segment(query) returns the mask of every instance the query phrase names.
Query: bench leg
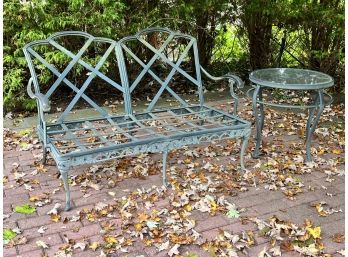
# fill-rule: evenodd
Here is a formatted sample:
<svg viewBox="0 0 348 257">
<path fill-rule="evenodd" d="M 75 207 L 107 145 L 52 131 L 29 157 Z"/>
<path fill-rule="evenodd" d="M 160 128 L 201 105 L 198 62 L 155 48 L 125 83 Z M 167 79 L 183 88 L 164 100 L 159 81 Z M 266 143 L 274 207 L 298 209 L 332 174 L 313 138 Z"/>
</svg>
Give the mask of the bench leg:
<svg viewBox="0 0 348 257">
<path fill-rule="evenodd" d="M 162 174 L 163 184 L 166 188 L 168 186 L 167 177 L 166 175 L 167 161 L 168 152 L 166 151 L 164 152 L 163 153 L 163 163 Z"/>
<path fill-rule="evenodd" d="M 47 151 L 44 147 L 43 150 L 43 156 L 42 161 L 41 161 L 43 165 L 45 165 L 47 160 Z"/>
<path fill-rule="evenodd" d="M 65 170 L 60 170 L 62 181 L 63 179 L 63 183 L 65 191 L 65 211 L 69 211 L 71 207 L 70 202 L 70 191 L 68 181 L 68 169 L 63 169 Z"/>
<path fill-rule="evenodd" d="M 259 156 L 259 151 L 262 141 L 262 132 L 264 125 L 264 108 L 263 103 L 259 102 L 262 101 L 262 88 L 258 85 L 254 92 L 253 99 L 253 111 L 255 119 L 256 131 L 256 143 L 255 148 L 253 154 L 253 158 L 258 158 Z"/>
<path fill-rule="evenodd" d="M 249 136 L 250 138 L 250 133 L 248 134 L 243 137 L 243 141 L 242 143 L 240 156 L 241 168 L 243 170 L 245 170 L 244 159 L 245 152 L 248 144 Z"/>
</svg>

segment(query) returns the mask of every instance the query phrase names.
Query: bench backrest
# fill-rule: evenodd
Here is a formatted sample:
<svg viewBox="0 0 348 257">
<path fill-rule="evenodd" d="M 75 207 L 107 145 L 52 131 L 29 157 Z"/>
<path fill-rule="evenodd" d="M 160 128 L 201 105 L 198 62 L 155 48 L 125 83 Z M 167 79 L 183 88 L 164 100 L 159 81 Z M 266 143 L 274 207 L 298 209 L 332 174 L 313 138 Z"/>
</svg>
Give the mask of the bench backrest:
<svg viewBox="0 0 348 257">
<path fill-rule="evenodd" d="M 98 83 L 109 84 L 111 92 L 105 92 L 106 95 L 115 94 L 123 94 L 125 114 L 133 114 L 132 102 L 137 100 L 132 98 L 139 85 L 147 85 L 154 96 L 148 97 L 149 102 L 148 111 L 152 110 L 165 91 L 185 107 L 189 104 L 170 87 L 178 75 L 193 84 L 196 92 L 198 92 L 200 104 L 203 104 L 203 95 L 199 60 L 196 40 L 191 36 L 175 32 L 165 28 L 151 28 L 141 31 L 133 36 L 127 37 L 117 41 L 106 38 L 96 37 L 84 32 L 71 31 L 55 33 L 47 39 L 35 41 L 26 45 L 24 51 L 33 80 L 35 93 L 43 93 L 45 98 L 50 99 L 60 86 L 67 86 L 73 93 L 72 99 L 67 106 L 62 108 L 62 113 L 56 122 L 60 123 L 67 119 L 78 102 L 82 100 L 95 109 L 96 113 L 103 117 L 107 117 L 111 115 L 107 110 L 104 103 L 94 97 L 93 93 L 98 89 Z M 187 72 L 183 66 L 184 62 L 186 67 L 190 67 L 191 71 Z M 47 92 L 41 92 L 43 88 L 47 88 Z M 72 49 L 80 48 L 78 51 Z M 191 65 L 187 65 L 188 60 Z M 43 83 L 47 86 L 42 87 Z"/>
<path fill-rule="evenodd" d="M 152 110 L 162 95 L 166 93 L 172 97 L 183 106 L 188 106 L 186 99 L 171 87 L 175 83 L 182 83 L 183 78 L 186 86 L 190 85 L 199 96 L 199 102 L 203 105 L 203 95 L 199 59 L 196 39 L 192 36 L 172 31 L 166 28 L 150 28 L 138 32 L 136 35 L 124 38 L 119 41 L 119 46 L 121 50 L 122 59 L 124 60 L 127 71 L 124 82 L 129 91 L 132 100 L 136 90 L 139 86 L 146 84 L 147 79 L 150 79 L 149 85 L 149 90 L 154 91 L 154 96 L 148 96 L 149 104 L 147 110 Z M 134 67 L 139 67 L 135 72 Z M 127 106 L 130 111 L 132 106 Z"/>
</svg>

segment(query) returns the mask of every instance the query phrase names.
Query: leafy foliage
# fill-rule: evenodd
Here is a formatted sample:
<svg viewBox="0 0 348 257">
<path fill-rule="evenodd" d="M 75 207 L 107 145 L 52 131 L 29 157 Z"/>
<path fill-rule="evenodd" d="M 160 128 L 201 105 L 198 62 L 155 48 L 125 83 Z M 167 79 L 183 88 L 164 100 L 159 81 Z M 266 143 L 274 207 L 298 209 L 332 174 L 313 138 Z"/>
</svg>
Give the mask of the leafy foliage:
<svg viewBox="0 0 348 257">
<path fill-rule="evenodd" d="M 200 62 L 214 70 L 217 75 L 230 71 L 236 71 L 245 79 L 250 70 L 274 65 L 309 68 L 322 71 L 334 76 L 337 85 L 335 90 L 344 91 L 344 1 L 340 0 L 313 1 L 305 0 L 283 1 L 248 0 L 244 1 L 239 0 L 187 1 L 181 0 L 159 1 L 145 1 L 101 0 L 93 1 L 77 0 L 69 1 L 9 0 L 4 3 L 4 111 L 19 110 L 32 110 L 35 106 L 35 102 L 27 97 L 25 87 L 30 75 L 22 50 L 25 44 L 34 40 L 43 39 L 57 31 L 72 30 L 85 31 L 93 35 L 117 39 L 133 34 L 140 29 L 152 26 L 164 26 L 194 35 L 198 39 Z M 64 55 L 52 50 L 47 53 L 45 57 L 65 67 L 69 59 Z M 44 82 L 48 83 L 48 76 L 44 74 L 39 78 Z M 284 49 L 279 45 L 283 38 L 285 43 Z"/>
</svg>

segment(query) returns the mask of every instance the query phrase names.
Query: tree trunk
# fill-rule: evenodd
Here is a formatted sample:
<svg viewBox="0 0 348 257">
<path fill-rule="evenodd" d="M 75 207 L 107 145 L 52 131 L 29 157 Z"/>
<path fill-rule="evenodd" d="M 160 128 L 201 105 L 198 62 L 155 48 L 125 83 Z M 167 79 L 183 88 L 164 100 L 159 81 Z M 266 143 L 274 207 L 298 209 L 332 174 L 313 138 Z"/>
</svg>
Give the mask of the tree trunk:
<svg viewBox="0 0 348 257">
<path fill-rule="evenodd" d="M 209 22 L 209 18 L 213 19 L 208 12 L 204 12 L 196 17 L 197 31 L 197 39 L 198 43 L 199 55 L 200 64 L 205 67 L 209 64 L 212 55 L 212 51 L 214 46 L 214 37 L 209 33 L 208 26 Z M 216 29 L 212 26 L 215 24 L 211 24 L 212 30 Z"/>
<path fill-rule="evenodd" d="M 271 48 L 272 26 L 272 20 L 265 13 L 267 2 L 263 1 L 254 2 L 254 0 L 249 0 L 244 3 L 244 16 L 242 17 L 242 21 L 247 30 L 249 42 L 250 62 L 250 68 L 253 70 L 262 68 L 269 67 L 271 62 Z"/>
</svg>

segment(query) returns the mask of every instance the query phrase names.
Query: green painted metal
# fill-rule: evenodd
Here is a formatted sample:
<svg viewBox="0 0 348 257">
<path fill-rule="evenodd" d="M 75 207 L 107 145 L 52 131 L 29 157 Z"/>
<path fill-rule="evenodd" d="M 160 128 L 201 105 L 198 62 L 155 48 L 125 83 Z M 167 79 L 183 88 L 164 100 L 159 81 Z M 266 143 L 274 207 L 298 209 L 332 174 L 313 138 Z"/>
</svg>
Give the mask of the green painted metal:
<svg viewBox="0 0 348 257">
<path fill-rule="evenodd" d="M 335 83 L 332 77 L 326 74 L 320 72 L 304 69 L 282 68 L 269 68 L 253 71 L 248 78 L 257 85 L 248 91 L 248 95 L 252 97 L 253 109 L 256 122 L 256 145 L 253 153 L 253 157 L 256 158 L 259 156 L 262 137 L 262 131 L 264 124 L 264 105 L 268 106 L 288 109 L 309 110 L 309 115 L 306 127 L 306 162 L 312 161 L 311 152 L 311 146 L 312 136 L 316 128 L 325 105 L 331 104 L 332 100 L 332 96 L 322 90 L 330 87 Z M 263 98 L 263 88 L 304 91 L 313 91 L 316 95 L 314 103 L 309 105 L 298 105 L 264 101 Z"/>
<path fill-rule="evenodd" d="M 147 152 L 158 152 L 163 153 L 163 183 L 167 186 L 166 173 L 167 156 L 170 150 L 184 146 L 218 139 L 237 138 L 242 138 L 240 157 L 241 161 L 241 168 L 244 169 L 244 156 L 251 130 L 251 124 L 237 116 L 238 99 L 233 90 L 234 83 L 239 87 L 243 86 L 241 79 L 234 75 L 230 74 L 220 77 L 215 77 L 211 75 L 200 66 L 196 39 L 191 36 L 170 30 L 166 28 L 151 28 L 140 31 L 135 35 L 124 38 L 119 41 L 93 36 L 85 32 L 73 31 L 55 33 L 46 40 L 40 40 L 27 44 L 24 48 L 24 52 L 31 74 L 27 89 L 29 96 L 36 99 L 39 116 L 37 130 L 39 137 L 43 144 L 45 162 L 47 150 L 51 154 L 60 171 L 66 193 L 66 210 L 70 209 L 70 194 L 68 182 L 68 172 L 70 167 L 85 164 L 89 164 Z M 229 81 L 232 96 L 234 100 L 234 110 L 232 114 L 207 106 L 204 102 L 201 70 L 209 78 L 217 81 L 225 79 Z M 103 106 L 99 106 L 94 99 L 86 93 L 96 76 L 100 79 L 123 94 L 124 106 L 124 113 L 116 115 L 108 112 Z M 160 86 L 145 112 L 135 113 L 132 108 L 132 94 L 136 88 L 142 84 L 142 80 L 148 75 Z M 76 94 L 55 122 L 48 123 L 45 118 L 45 112 L 49 112 L 51 108 L 49 101 L 59 86 L 67 86 Z M 198 95 L 198 104 L 189 104 L 170 87 L 175 74 L 179 74 L 194 86 Z M 34 48 L 49 45 L 72 59 L 61 73 L 53 63 L 48 62 Z M 81 98 L 97 111 L 97 117 L 69 121 L 68 116 Z M 41 92 L 39 80 L 34 63 L 38 62 L 57 77 L 48 88 L 46 93 Z M 83 59 L 84 55 L 95 42 L 106 44 L 105 50 L 94 67 Z M 85 80 L 78 86 L 68 79 L 68 75 L 76 65 L 80 65 L 89 71 Z M 101 70 L 109 56 L 116 58 L 120 80 L 117 81 Z M 156 104 L 165 91 L 180 103 L 180 107 L 168 107 L 159 110 L 155 109 Z M 83 37 L 85 41 L 80 50 L 75 54 L 58 42 L 63 36 L 65 41 Z M 148 60 L 141 59 L 128 45 L 133 43 L 139 44 L 152 54 Z M 170 71 L 163 80 L 157 75 L 153 67 L 155 63 L 160 61 L 164 65 L 170 67 Z M 129 75 L 127 70 L 127 63 L 137 63 L 142 69 L 132 83 Z M 164 42 L 159 46 L 153 46 L 147 40 L 148 33 L 161 33 Z M 190 50 L 193 56 L 194 69 L 195 77 L 182 67 L 183 61 L 189 57 Z M 177 59 L 170 58 L 166 51 L 171 50 L 174 41 L 179 43 L 186 42 L 177 53 Z"/>
</svg>

